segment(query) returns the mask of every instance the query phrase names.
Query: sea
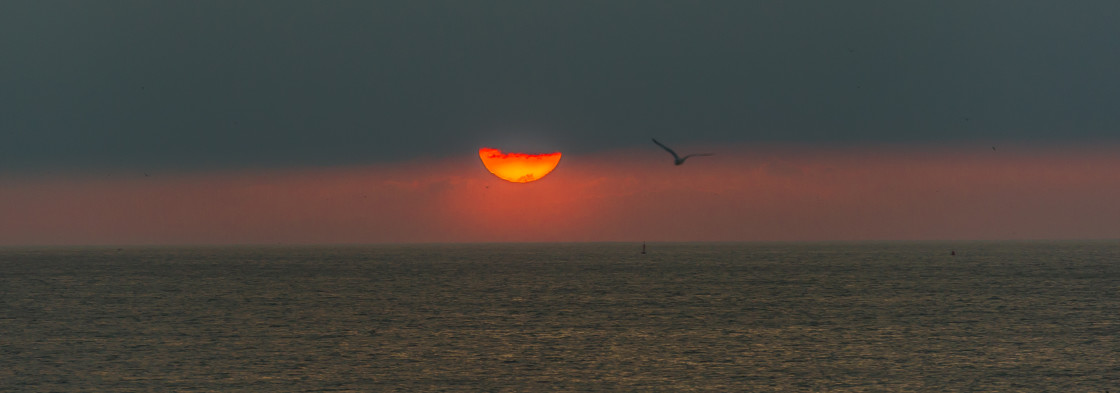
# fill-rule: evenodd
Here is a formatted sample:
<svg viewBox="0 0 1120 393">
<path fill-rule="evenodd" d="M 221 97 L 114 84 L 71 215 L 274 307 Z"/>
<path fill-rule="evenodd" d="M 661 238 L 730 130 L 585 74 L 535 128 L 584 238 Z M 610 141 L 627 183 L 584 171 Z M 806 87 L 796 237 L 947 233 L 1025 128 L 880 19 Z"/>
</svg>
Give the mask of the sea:
<svg viewBox="0 0 1120 393">
<path fill-rule="evenodd" d="M 358 246 L 105 247 L 0 247 L 0 392 L 320 392 L 449 391 L 484 392 L 568 391 L 769 392 L 1120 392 L 1120 240 L 1104 241 L 786 243 L 649 243 L 645 255 L 638 243 L 382 245 Z"/>
</svg>

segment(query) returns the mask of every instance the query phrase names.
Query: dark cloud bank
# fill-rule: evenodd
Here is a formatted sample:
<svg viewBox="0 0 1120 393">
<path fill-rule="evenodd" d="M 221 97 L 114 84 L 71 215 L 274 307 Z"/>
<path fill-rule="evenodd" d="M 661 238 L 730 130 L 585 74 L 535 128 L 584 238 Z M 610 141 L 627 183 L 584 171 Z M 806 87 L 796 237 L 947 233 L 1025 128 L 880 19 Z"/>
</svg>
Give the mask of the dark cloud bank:
<svg viewBox="0 0 1120 393">
<path fill-rule="evenodd" d="M 585 153 L 646 143 L 651 135 L 676 143 L 781 142 L 828 144 L 947 142 L 959 140 L 1068 142 L 1114 140 L 1120 127 L 1120 39 L 1120 3 L 1027 1 L 873 2 L 846 1 L 756 2 L 727 1 L 385 2 L 78 2 L 13 1 L 0 3 L 0 171 L 18 171 L 51 168 L 201 168 L 359 164 L 468 153 L 481 144 Z"/>
</svg>

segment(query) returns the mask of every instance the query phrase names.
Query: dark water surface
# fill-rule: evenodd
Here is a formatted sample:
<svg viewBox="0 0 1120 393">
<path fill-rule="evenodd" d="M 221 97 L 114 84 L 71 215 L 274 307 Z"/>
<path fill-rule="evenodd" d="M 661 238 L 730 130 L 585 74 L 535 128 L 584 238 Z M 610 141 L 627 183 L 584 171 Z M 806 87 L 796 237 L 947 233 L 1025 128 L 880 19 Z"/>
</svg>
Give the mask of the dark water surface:
<svg viewBox="0 0 1120 393">
<path fill-rule="evenodd" d="M 1120 391 L 1120 241 L 1102 242 L 781 244 L 651 244 L 649 255 L 638 255 L 638 244 L 479 245 L 264 248 L 0 248 L 0 391 L 532 391 L 536 390 L 711 391 Z"/>
</svg>

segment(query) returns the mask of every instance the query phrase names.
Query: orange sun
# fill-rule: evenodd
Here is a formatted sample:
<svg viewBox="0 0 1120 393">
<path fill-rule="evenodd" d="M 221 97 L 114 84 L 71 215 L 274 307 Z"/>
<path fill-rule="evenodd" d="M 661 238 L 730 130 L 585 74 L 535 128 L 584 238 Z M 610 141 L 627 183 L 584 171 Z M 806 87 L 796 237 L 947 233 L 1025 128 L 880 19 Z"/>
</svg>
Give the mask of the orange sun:
<svg viewBox="0 0 1120 393">
<path fill-rule="evenodd" d="M 513 153 L 503 154 L 499 149 L 481 148 L 479 154 L 484 165 L 488 171 L 500 178 L 511 182 L 524 183 L 538 180 L 551 172 L 558 164 L 561 158 L 561 153 L 557 152 L 546 154 L 535 154 Z"/>
</svg>

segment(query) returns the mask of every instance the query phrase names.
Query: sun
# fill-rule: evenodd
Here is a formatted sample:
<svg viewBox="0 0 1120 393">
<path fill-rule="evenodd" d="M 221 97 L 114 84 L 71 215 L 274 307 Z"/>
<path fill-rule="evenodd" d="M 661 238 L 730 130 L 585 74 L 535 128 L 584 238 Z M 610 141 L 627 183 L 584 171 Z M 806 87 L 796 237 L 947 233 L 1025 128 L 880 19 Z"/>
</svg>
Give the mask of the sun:
<svg viewBox="0 0 1120 393">
<path fill-rule="evenodd" d="M 499 149 L 485 148 L 478 149 L 480 157 L 487 170 L 499 178 L 516 183 L 525 183 L 538 180 L 551 172 L 558 164 L 561 158 L 561 152 L 542 154 L 502 153 Z"/>
</svg>

